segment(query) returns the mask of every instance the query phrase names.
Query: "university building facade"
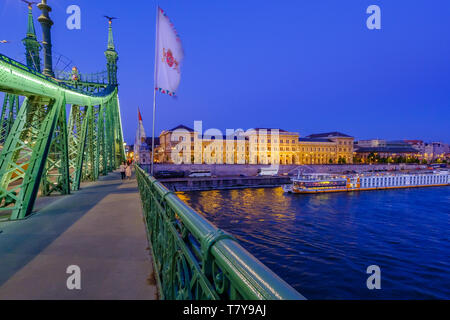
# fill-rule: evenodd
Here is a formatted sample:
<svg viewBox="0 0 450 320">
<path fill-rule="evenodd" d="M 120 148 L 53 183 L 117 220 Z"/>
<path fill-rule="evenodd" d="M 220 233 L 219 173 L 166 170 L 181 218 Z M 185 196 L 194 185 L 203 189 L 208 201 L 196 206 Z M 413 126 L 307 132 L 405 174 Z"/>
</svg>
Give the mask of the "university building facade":
<svg viewBox="0 0 450 320">
<path fill-rule="evenodd" d="M 208 130 L 204 135 L 188 127 L 181 125 L 170 130 L 163 131 L 159 138 L 159 144 L 155 150 L 155 162 L 164 163 L 226 164 L 275 164 L 292 165 L 353 163 L 353 148 L 354 138 L 345 134 L 337 132 L 314 134 L 301 138 L 298 132 L 291 132 L 281 129 L 259 128 L 242 131 L 236 131 L 231 134 L 223 135 L 220 131 Z"/>
</svg>

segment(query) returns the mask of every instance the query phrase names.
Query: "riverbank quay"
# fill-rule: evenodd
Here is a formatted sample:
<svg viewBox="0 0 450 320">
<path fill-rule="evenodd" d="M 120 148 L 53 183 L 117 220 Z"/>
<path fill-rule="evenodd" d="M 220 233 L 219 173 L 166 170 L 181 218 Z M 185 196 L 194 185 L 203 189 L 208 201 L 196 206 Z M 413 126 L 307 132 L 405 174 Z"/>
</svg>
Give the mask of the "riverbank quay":
<svg viewBox="0 0 450 320">
<path fill-rule="evenodd" d="M 429 166 L 418 164 L 375 164 L 371 165 L 367 164 L 330 164 L 328 165 L 278 165 L 278 175 L 295 175 L 298 170 L 307 173 L 348 173 L 353 171 L 357 173 L 387 171 L 408 171 L 425 170 Z M 156 163 L 154 170 L 155 172 L 162 171 L 181 171 L 185 172 L 186 176 L 192 171 L 201 170 L 206 170 L 210 171 L 212 176 L 221 177 L 243 176 L 248 177 L 253 177 L 258 175 L 258 170 L 262 168 L 268 168 L 270 165 L 258 165 L 222 164 L 168 164 Z M 150 165 L 140 165 L 148 173 L 150 173 Z"/>
<path fill-rule="evenodd" d="M 215 190 L 242 189 L 245 188 L 265 188 L 278 187 L 282 185 L 290 183 L 290 177 L 286 176 L 265 176 L 243 177 L 214 177 L 192 178 L 182 178 L 160 179 L 159 181 L 165 185 L 170 190 L 176 192 L 202 191 Z"/>
<path fill-rule="evenodd" d="M 291 177 L 296 176 L 298 172 L 305 173 L 319 173 L 340 174 L 357 173 L 380 172 L 410 172 L 419 171 L 427 169 L 427 165 L 409 164 L 391 164 L 363 165 L 359 164 L 341 165 L 278 165 L 278 174 L 274 176 L 259 176 L 258 174 L 260 169 L 270 167 L 265 165 L 207 164 L 155 164 L 155 172 L 164 171 L 174 171 L 184 173 L 184 178 L 171 178 L 159 179 L 168 189 L 174 192 L 204 191 L 213 190 L 222 190 L 252 188 L 268 188 L 279 187 L 283 185 L 291 183 Z M 194 171 L 209 171 L 212 177 L 189 177 L 189 174 Z M 150 174 L 150 165 L 141 165 L 144 171 Z"/>
</svg>

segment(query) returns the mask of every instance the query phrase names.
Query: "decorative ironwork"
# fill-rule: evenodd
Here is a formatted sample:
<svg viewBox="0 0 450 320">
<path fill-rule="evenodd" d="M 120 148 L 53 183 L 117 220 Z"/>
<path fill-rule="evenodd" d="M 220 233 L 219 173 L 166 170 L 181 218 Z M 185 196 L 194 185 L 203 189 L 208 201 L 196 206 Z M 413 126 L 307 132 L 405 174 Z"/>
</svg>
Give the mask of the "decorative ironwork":
<svg viewBox="0 0 450 320">
<path fill-rule="evenodd" d="M 67 71 L 62 71 L 59 70 L 55 71 L 55 78 L 62 81 L 67 82 L 74 83 L 78 82 L 82 83 L 103 84 L 108 84 L 108 73 L 107 71 L 103 71 L 95 73 L 87 74 L 79 74 L 77 79 L 74 79 L 74 75 L 73 72 Z"/>
<path fill-rule="evenodd" d="M 267 299 L 304 299 L 304 297 L 275 274 L 241 246 L 233 236 L 217 228 L 196 212 L 154 178 L 150 176 L 140 167 L 136 165 L 136 174 L 141 197 L 148 238 L 152 251 L 155 271 L 161 298 L 172 300 L 213 300 L 220 299 L 229 300 L 248 299 L 252 300 Z"/>
</svg>

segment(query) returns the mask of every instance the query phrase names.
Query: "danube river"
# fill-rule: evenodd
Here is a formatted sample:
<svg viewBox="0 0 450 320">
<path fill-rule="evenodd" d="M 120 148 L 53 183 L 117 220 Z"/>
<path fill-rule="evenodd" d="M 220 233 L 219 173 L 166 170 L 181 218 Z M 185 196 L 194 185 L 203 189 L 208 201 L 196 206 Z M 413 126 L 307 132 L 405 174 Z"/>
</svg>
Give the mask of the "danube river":
<svg viewBox="0 0 450 320">
<path fill-rule="evenodd" d="M 217 226 L 231 233 L 239 239 L 242 245 L 308 299 L 450 299 L 450 186 L 429 188 L 308 195 L 284 194 L 281 188 L 269 189 L 252 189 L 180 193 L 180 197 Z M 381 290 L 368 290 L 366 284 L 367 277 L 366 268 L 371 265 L 378 265 L 381 269 Z"/>
</svg>

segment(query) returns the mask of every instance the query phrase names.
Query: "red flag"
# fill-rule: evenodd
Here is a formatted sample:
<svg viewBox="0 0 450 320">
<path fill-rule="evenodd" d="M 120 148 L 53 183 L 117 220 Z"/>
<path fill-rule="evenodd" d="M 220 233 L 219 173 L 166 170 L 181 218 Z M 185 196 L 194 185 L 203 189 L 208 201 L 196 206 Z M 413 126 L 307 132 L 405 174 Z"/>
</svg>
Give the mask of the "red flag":
<svg viewBox="0 0 450 320">
<path fill-rule="evenodd" d="M 142 117 L 140 111 L 139 107 L 138 109 L 138 118 L 139 118 L 137 131 L 136 134 L 134 148 L 134 153 L 137 160 L 139 160 L 139 154 L 141 145 L 146 141 L 146 136 L 145 131 L 143 125 Z"/>
</svg>

